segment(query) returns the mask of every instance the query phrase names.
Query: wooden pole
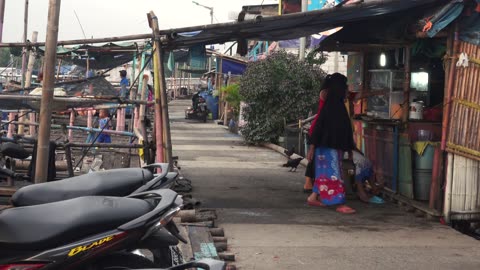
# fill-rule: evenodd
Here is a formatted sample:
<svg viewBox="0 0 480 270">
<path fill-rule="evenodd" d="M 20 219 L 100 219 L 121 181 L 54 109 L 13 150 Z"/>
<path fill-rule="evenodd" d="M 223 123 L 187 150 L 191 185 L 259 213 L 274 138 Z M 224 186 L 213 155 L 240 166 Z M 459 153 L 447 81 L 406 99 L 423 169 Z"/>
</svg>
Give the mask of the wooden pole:
<svg viewBox="0 0 480 270">
<path fill-rule="evenodd" d="M 152 34 L 136 34 L 138 35 L 133 35 L 121 36 L 101 38 L 87 39 L 70 40 L 62 41 L 58 41 L 57 44 L 58 46 L 63 45 L 82 45 L 87 44 L 104 43 L 122 41 L 138 40 L 142 40 L 152 38 Z M 0 43 L 0 47 L 23 47 L 28 45 L 34 47 L 41 46 L 45 46 L 47 42 L 39 42 L 31 43 L 27 44 L 23 42 L 18 43 Z"/>
<path fill-rule="evenodd" d="M 75 118 L 75 111 L 71 111 L 70 114 L 70 120 L 69 122 L 70 126 L 74 126 Z M 70 129 L 68 131 L 68 137 L 69 141 L 73 141 L 73 131 L 74 130 Z"/>
<path fill-rule="evenodd" d="M 99 105 L 97 104 L 113 103 L 117 102 L 117 98 L 101 97 L 85 97 L 81 98 L 73 97 L 54 97 L 53 100 L 55 102 L 59 102 L 67 104 L 73 103 L 76 104 L 89 104 L 84 106 L 91 107 L 93 103 Z M 34 96 L 30 95 L 26 96 L 22 95 L 8 95 L 0 95 L 0 100 L 40 100 L 43 98 L 40 96 Z M 131 100 L 122 102 L 125 104 L 153 104 L 153 102 L 143 101 L 137 100 L 139 101 L 132 101 Z M 115 108 L 118 106 L 112 106 Z M 78 108 L 79 111 L 82 108 Z M 102 107 L 101 105 L 97 107 Z M 119 105 L 122 106 L 126 105 Z M 96 107 L 98 106 L 93 106 Z"/>
<path fill-rule="evenodd" d="M 145 100 L 147 96 L 147 93 L 149 76 L 145 74 L 144 76 L 143 74 L 143 80 L 141 92 L 141 100 Z M 140 121 L 144 121 L 145 115 L 146 106 L 142 104 L 141 106 L 140 104 L 139 119 Z"/>
<path fill-rule="evenodd" d="M 445 88 L 444 103 L 442 127 L 441 149 L 445 151 L 447 143 L 448 129 L 450 125 L 450 119 L 451 109 L 452 95 L 455 85 L 455 76 L 456 68 L 455 64 L 459 48 L 459 28 L 458 23 L 455 26 L 454 30 L 451 34 L 453 40 L 453 44 L 451 49 L 451 53 L 449 59 L 448 64 L 447 83 Z"/>
<path fill-rule="evenodd" d="M 403 121 L 405 124 L 408 120 L 409 113 L 410 97 L 410 93 L 411 73 L 411 51 L 410 46 L 406 46 L 405 49 L 405 77 L 403 93 L 404 95 L 404 108 L 405 108 L 403 112 Z"/>
<path fill-rule="evenodd" d="M 139 74 L 140 74 L 139 78 L 140 78 L 136 96 L 135 99 L 139 99 L 139 98 L 141 95 L 143 90 L 144 80 L 144 69 L 146 59 L 145 52 L 142 52 L 141 57 L 139 68 Z M 148 79 L 148 75 L 147 78 Z M 148 80 L 147 81 L 148 84 Z M 143 98 L 142 100 L 144 100 Z"/>
<path fill-rule="evenodd" d="M 159 61 L 157 52 L 160 50 L 158 42 L 154 42 L 153 49 L 152 53 L 154 54 L 153 60 L 154 68 L 153 78 L 154 82 L 154 95 L 155 99 L 154 110 L 155 135 L 156 155 L 156 162 L 164 162 L 164 155 L 163 132 L 161 100 L 161 94 L 159 78 L 159 65 L 160 61 Z M 155 34 L 156 29 L 152 18 L 156 16 L 151 11 L 148 15 L 150 26 Z M 155 26 L 158 28 L 158 21 Z"/>
<path fill-rule="evenodd" d="M 29 55 L 27 68 L 25 76 L 25 82 L 24 86 L 25 88 L 29 88 L 31 86 L 31 82 L 32 76 L 35 60 L 35 53 L 32 51 L 30 51 Z M 35 135 L 36 133 L 36 127 L 30 125 L 29 128 L 29 132 L 31 136 Z M 19 125 L 18 130 L 18 134 L 23 136 L 24 132 L 24 125 Z M 38 36 L 38 32 L 34 31 L 32 35 L 32 42 L 36 42 Z M 29 118 L 30 118 L 29 122 L 35 122 L 35 117 L 34 115 L 32 120 L 32 114 L 35 115 L 35 113 L 31 113 Z M 20 122 L 24 122 L 26 118 L 26 116 L 21 116 L 19 120 Z M 26 112 L 25 111 L 21 111 L 21 115 L 22 115 Z M 28 91 L 25 91 L 24 94 L 28 95 Z"/>
<path fill-rule="evenodd" d="M 4 22 L 5 4 L 5 0 L 0 0 L 0 44 L 3 40 L 3 26 Z"/>
<path fill-rule="evenodd" d="M 23 42 L 27 44 L 28 20 L 29 0 L 25 0 L 24 19 L 24 25 Z M 27 61 L 27 47 L 25 47 L 23 48 L 22 59 L 22 79 L 21 84 L 23 89 L 25 86 L 25 80 Z"/>
<path fill-rule="evenodd" d="M 27 68 L 26 76 L 25 81 L 25 88 L 27 88 L 31 87 L 31 82 L 33 70 L 35 62 L 35 54 L 32 50 L 29 55 L 28 63 Z M 38 37 L 38 32 L 36 31 L 35 30 L 32 34 L 32 38 L 31 40 L 32 42 L 36 42 Z"/>
<path fill-rule="evenodd" d="M 58 65 L 57 69 L 56 78 L 57 81 L 60 80 L 60 76 L 62 61 L 61 57 L 58 61 Z"/>
<path fill-rule="evenodd" d="M 54 82 L 55 81 L 54 74 L 57 46 L 59 23 L 61 0 L 50 0 L 49 3 L 48 20 L 46 41 L 45 56 L 44 76 L 40 114 L 40 122 L 35 171 L 35 184 L 47 181 L 48 171 L 49 152 L 51 121 L 53 96 Z"/>
<path fill-rule="evenodd" d="M 133 60 L 131 71 L 131 80 L 130 78 L 131 84 L 132 82 L 131 89 L 129 99 L 132 100 L 136 99 L 136 92 L 134 91 L 134 87 L 133 83 L 135 82 L 135 78 L 137 65 L 137 53 L 135 52 L 134 51 Z M 130 107 L 131 113 L 131 117 L 129 123 L 128 131 L 133 132 L 134 128 L 135 117 L 137 117 L 136 112 L 135 114 L 135 109 L 131 108 Z M 138 85 L 137 88 L 138 90 Z"/>
<path fill-rule="evenodd" d="M 156 78 L 156 84 L 158 84 L 159 97 L 156 96 L 156 99 L 161 102 L 161 108 L 156 104 L 157 108 L 158 107 L 162 109 L 161 118 L 162 116 L 163 127 L 164 137 L 163 137 L 166 150 L 165 153 L 165 161 L 170 164 L 170 170 L 174 169 L 171 160 L 172 154 L 172 150 L 170 128 L 168 106 L 166 88 L 165 76 L 163 62 L 164 52 L 161 46 L 160 39 L 159 41 L 158 37 L 159 30 L 158 19 L 152 10 L 149 17 L 151 23 L 150 25 L 153 31 L 155 37 L 155 41 L 154 43 L 156 48 L 154 56 L 155 57 L 154 62 L 158 69 L 155 70 Z"/>
</svg>

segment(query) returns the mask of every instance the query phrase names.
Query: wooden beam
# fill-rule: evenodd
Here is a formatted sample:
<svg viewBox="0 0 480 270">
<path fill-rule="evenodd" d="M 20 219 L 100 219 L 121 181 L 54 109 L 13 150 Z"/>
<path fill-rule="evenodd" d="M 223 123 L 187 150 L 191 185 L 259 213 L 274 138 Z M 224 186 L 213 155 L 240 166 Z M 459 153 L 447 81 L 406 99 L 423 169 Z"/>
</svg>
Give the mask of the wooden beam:
<svg viewBox="0 0 480 270">
<path fill-rule="evenodd" d="M 124 41 L 139 40 L 150 39 L 153 37 L 152 34 L 135 34 L 137 35 L 132 35 L 112 37 L 101 38 L 85 39 L 70 40 L 62 41 L 58 41 L 57 45 L 78 45 L 89 44 L 102 43 L 115 42 Z M 28 42 L 26 43 L 21 42 L 17 43 L 0 43 L 0 47 L 16 47 L 33 46 L 31 47 L 45 46 L 46 42 Z"/>
</svg>

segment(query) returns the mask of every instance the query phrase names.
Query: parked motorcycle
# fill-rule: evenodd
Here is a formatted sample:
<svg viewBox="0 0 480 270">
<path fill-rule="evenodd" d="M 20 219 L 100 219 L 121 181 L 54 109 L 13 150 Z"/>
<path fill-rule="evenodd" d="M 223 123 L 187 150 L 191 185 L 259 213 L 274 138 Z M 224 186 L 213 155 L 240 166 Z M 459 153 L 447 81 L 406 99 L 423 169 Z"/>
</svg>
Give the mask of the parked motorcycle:
<svg viewBox="0 0 480 270">
<path fill-rule="evenodd" d="M 28 206 L 60 201 L 85 196 L 116 196 L 121 197 L 157 189 L 170 188 L 179 174 L 176 172 L 169 172 L 167 163 L 156 163 L 140 168 L 125 168 L 94 172 L 82 175 L 51 182 L 30 185 L 21 188 L 14 193 L 11 199 L 12 206 Z M 161 167 L 161 173 L 156 175 L 151 173 L 150 169 L 155 169 Z"/>
<path fill-rule="evenodd" d="M 185 119 L 197 119 L 202 121 L 205 123 L 207 120 L 209 111 L 207 107 L 206 100 L 202 97 L 197 95 L 196 93 L 197 97 L 192 98 L 192 106 L 187 108 L 187 110 L 185 110 Z"/>
<path fill-rule="evenodd" d="M 153 244 L 158 244 L 156 234 L 162 227 L 178 239 L 183 240 L 176 226 L 172 221 L 173 217 L 180 211 L 182 204 L 181 198 L 173 191 L 166 189 L 143 192 L 125 197 L 91 196 L 76 198 L 68 200 L 32 206 L 7 209 L 0 213 L 0 270 L 14 270 L 97 269 L 130 269 L 155 268 L 156 264 L 145 258 L 131 252 L 137 249 L 154 249 Z M 188 269 L 188 267 L 180 268 L 178 266 L 171 269 Z"/>
<path fill-rule="evenodd" d="M 11 199 L 11 204 L 16 207 L 37 205 L 61 201 L 86 196 L 109 196 L 122 197 L 152 190 L 170 188 L 179 173 L 173 172 L 168 172 L 168 168 L 169 164 L 160 163 L 158 164 L 153 164 L 143 168 L 114 169 L 106 171 L 96 172 L 52 182 L 31 185 L 21 188 L 14 193 Z M 157 265 L 163 267 L 167 267 L 175 265 L 172 255 L 178 255 L 179 251 L 176 247 L 178 243 L 178 239 L 161 227 L 149 240 L 157 242 L 150 245 L 156 248 L 150 250 L 154 256 L 154 260 Z M 150 172 L 147 168 L 157 168 L 161 168 L 162 173 L 155 175 Z M 15 176 L 15 172 L 10 172 L 11 177 Z M 9 173 L 2 170 L 3 173 Z"/>
</svg>

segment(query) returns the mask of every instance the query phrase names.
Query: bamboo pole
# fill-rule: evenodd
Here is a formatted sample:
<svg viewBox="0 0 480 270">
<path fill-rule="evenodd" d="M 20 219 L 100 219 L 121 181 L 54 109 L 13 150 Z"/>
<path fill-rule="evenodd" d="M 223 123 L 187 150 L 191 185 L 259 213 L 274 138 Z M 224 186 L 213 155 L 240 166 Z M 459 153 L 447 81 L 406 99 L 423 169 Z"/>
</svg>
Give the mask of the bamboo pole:
<svg viewBox="0 0 480 270">
<path fill-rule="evenodd" d="M 163 121 L 161 103 L 161 94 L 159 78 L 160 77 L 159 72 L 159 63 L 157 54 L 155 53 L 154 59 L 154 89 L 155 103 L 154 107 L 155 115 L 155 133 L 156 155 L 156 162 L 164 162 L 165 158 L 164 151 L 164 144 L 163 135 L 164 137 L 163 128 Z M 156 52 L 160 49 L 155 42 L 154 47 L 154 51 Z"/>
<path fill-rule="evenodd" d="M 92 110 L 88 110 L 87 115 L 87 127 L 92 128 L 93 126 L 93 114 Z M 93 92 L 93 86 L 91 83 L 89 86 L 89 93 L 92 94 Z M 88 70 L 87 71 L 88 73 Z"/>
<path fill-rule="evenodd" d="M 102 132 L 102 133 L 115 135 L 132 137 L 135 136 L 132 132 L 121 131 L 109 130 L 106 129 L 102 131 L 102 129 L 98 128 L 89 127 L 75 126 L 66 126 L 67 129 L 72 130 L 80 130 L 88 132 Z M 51 129 L 59 129 L 63 127 L 61 125 L 57 125 L 53 124 L 55 125 L 51 125 Z M 30 123 L 30 125 L 39 126 L 41 126 L 41 124 L 33 122 Z M 21 123 L 17 121 L 16 121 L 12 121 L 11 124 L 13 125 L 17 125 Z M 2 120 L 4 121 L 0 121 L 3 123 L 9 122 L 10 121 Z"/>
<path fill-rule="evenodd" d="M 35 62 L 35 54 L 32 50 L 29 55 L 29 58 L 27 68 L 27 72 L 25 80 L 25 88 L 27 88 L 31 87 L 31 83 L 33 70 Z M 31 136 L 35 136 L 37 131 L 35 126 L 30 125 L 29 128 L 29 132 Z M 30 113 L 29 116 L 29 121 L 31 122 L 35 122 L 36 120 L 36 113 Z M 35 31 L 32 34 L 32 42 L 36 42 L 38 37 L 38 33 L 39 32 Z"/>
<path fill-rule="evenodd" d="M 70 126 L 74 126 L 75 118 L 75 111 L 71 111 L 70 113 L 70 117 L 69 122 Z M 72 141 L 73 139 L 73 131 L 74 130 L 70 129 L 68 131 L 68 137 L 69 141 Z"/>
<path fill-rule="evenodd" d="M 455 29 L 453 33 L 453 44 L 452 53 L 450 56 L 448 78 L 448 82 L 444 99 L 444 105 L 445 103 L 444 109 L 442 125 L 441 149 L 444 150 L 446 149 L 448 128 L 449 128 L 449 124 L 451 109 L 452 96 L 455 80 L 455 60 L 457 57 L 459 42 L 458 32 L 459 28 L 458 24 L 455 24 Z"/>
<path fill-rule="evenodd" d="M 62 41 L 58 41 L 57 44 L 58 46 L 65 45 L 81 45 L 88 44 L 103 43 L 123 41 L 137 40 L 141 40 L 153 38 L 151 33 L 149 34 L 140 34 L 123 36 L 109 37 L 104 38 L 84 39 L 70 40 Z M 37 42 L 27 43 L 21 42 L 19 43 L 0 43 L 0 47 L 18 47 L 31 46 L 35 47 L 40 46 L 45 46 L 47 42 Z"/>
<path fill-rule="evenodd" d="M 60 10 L 61 0 L 49 0 L 49 7 L 45 55 L 44 77 L 40 113 L 40 123 L 38 143 L 35 170 L 35 183 L 45 182 L 47 180 L 48 170 L 50 135 L 50 129 L 52 109 L 54 81 L 54 73 L 58 35 Z"/>
<path fill-rule="evenodd" d="M 132 100 L 136 99 L 136 93 L 134 90 L 135 76 L 137 65 L 137 53 L 135 52 L 134 51 L 133 60 L 131 71 L 131 80 L 130 78 L 131 84 L 132 82 L 131 89 L 129 99 Z M 137 117 L 136 112 L 136 108 L 131 108 L 131 116 L 128 127 L 128 131 L 133 132 L 135 123 L 135 117 Z"/>
<path fill-rule="evenodd" d="M 403 121 L 405 124 L 408 120 L 409 113 L 410 95 L 411 72 L 411 50 L 410 46 L 406 46 L 405 49 L 405 77 L 403 93 L 404 99 L 404 103 L 406 108 L 403 112 Z"/>
<path fill-rule="evenodd" d="M 145 74 L 144 76 L 143 74 L 143 82 L 141 91 L 141 95 L 140 100 L 145 100 L 147 96 L 147 93 L 149 76 Z M 142 122 L 144 121 L 145 115 L 146 106 L 142 104 L 139 109 L 140 110 L 139 115 L 139 121 Z"/>
<path fill-rule="evenodd" d="M 161 47 L 161 43 L 159 39 L 155 38 L 155 46 L 154 63 L 157 68 L 155 69 L 156 87 L 156 110 L 162 110 L 161 114 L 162 120 L 155 123 L 163 125 L 162 128 L 164 142 L 163 143 L 166 149 L 165 154 L 165 158 L 164 160 L 170 164 L 170 171 L 173 165 L 171 161 L 172 153 L 172 149 L 170 131 L 170 126 L 169 119 L 167 98 L 165 78 L 163 62 L 164 51 Z M 149 14 L 149 23 L 155 37 L 157 37 L 159 32 L 158 19 L 152 10 Z M 162 104 L 158 104 L 159 101 Z M 156 143 L 159 145 L 159 142 Z"/>
<path fill-rule="evenodd" d="M 26 45 L 26 42 L 27 44 L 28 20 L 29 0 L 25 0 L 24 17 L 24 24 L 23 41 Z M 21 83 L 23 89 L 25 86 L 25 80 L 27 61 L 27 48 L 26 46 L 23 48 L 22 59 L 22 78 Z"/>
<path fill-rule="evenodd" d="M 73 104 L 94 104 L 113 103 L 118 100 L 118 98 L 98 97 L 81 97 L 83 98 L 75 97 L 53 97 L 52 102 L 55 102 L 68 104 L 72 103 Z M 42 100 L 42 96 L 34 96 L 30 95 L 26 96 L 22 95 L 8 95 L 0 94 L 0 100 L 25 100 L 38 101 Z M 121 103 L 127 104 L 131 104 L 138 105 L 142 104 L 146 105 L 149 104 L 153 104 L 153 102 L 144 101 L 136 100 L 138 101 L 132 100 L 125 100 Z"/>
<path fill-rule="evenodd" d="M 5 5 L 5 1 L 7 0 L 0 0 L 0 42 L 4 41 L 3 40 L 3 27 L 4 21 Z"/>
<path fill-rule="evenodd" d="M 7 137 L 9 138 L 13 138 L 13 135 L 15 127 L 13 124 L 9 124 L 8 126 Z M 17 114 L 18 113 L 9 113 L 8 117 L 8 121 L 11 122 L 13 122 L 14 121 Z"/>
<path fill-rule="evenodd" d="M 56 80 L 59 81 L 60 79 L 60 74 L 62 61 L 61 57 L 58 61 L 58 64 L 56 76 Z"/>
</svg>

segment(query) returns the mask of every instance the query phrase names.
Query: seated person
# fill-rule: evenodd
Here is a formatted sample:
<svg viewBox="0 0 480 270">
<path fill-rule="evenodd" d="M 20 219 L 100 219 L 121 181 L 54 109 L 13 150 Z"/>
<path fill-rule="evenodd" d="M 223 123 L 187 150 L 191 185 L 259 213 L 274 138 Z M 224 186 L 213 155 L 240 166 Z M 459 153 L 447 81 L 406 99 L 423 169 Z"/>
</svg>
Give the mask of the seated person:
<svg viewBox="0 0 480 270">
<path fill-rule="evenodd" d="M 377 196 L 383 187 L 383 184 L 377 183 L 371 161 L 366 158 L 362 152 L 357 149 L 353 150 L 353 161 L 355 165 L 355 181 L 356 191 L 358 196 L 360 200 L 366 203 L 373 203 L 380 204 L 384 203 L 383 199 Z"/>
</svg>

